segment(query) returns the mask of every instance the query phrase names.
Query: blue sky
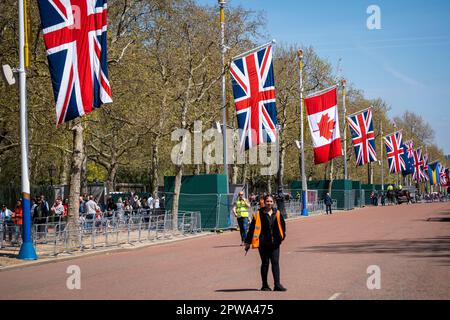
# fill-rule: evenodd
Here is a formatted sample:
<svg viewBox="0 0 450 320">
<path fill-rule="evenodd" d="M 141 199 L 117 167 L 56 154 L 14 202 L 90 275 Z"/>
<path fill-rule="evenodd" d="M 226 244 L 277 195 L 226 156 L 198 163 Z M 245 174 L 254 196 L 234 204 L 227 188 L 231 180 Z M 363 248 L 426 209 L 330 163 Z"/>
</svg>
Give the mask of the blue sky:
<svg viewBox="0 0 450 320">
<path fill-rule="evenodd" d="M 391 107 L 390 116 L 400 115 L 407 109 L 420 115 L 433 126 L 436 134 L 435 141 L 446 154 L 450 154 L 450 1 L 446 0 L 348 0 L 344 1 L 328 0 L 228 0 L 227 5 L 235 6 L 240 5 L 246 8 L 265 12 L 267 20 L 267 30 L 276 41 L 303 46 L 313 46 L 321 57 L 326 59 L 336 68 L 339 59 L 341 58 L 342 75 L 357 88 L 363 90 L 368 98 L 382 97 Z M 366 22 L 370 15 L 366 12 L 369 5 L 377 5 L 381 11 L 381 30 L 368 30 Z M 217 0 L 196 0 L 201 4 L 217 5 Z"/>
</svg>

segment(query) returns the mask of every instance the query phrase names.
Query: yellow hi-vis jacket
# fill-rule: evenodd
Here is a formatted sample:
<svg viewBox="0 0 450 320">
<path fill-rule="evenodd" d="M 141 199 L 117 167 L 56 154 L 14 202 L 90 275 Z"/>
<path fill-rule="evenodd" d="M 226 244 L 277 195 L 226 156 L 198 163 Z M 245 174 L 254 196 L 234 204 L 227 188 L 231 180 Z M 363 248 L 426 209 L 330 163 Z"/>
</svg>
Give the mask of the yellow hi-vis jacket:
<svg viewBox="0 0 450 320">
<path fill-rule="evenodd" d="M 247 205 L 243 199 L 242 201 L 238 199 L 236 202 L 236 212 L 237 218 L 242 218 L 240 217 L 247 218 L 248 218 L 249 214 L 249 209 Z"/>
<path fill-rule="evenodd" d="M 259 211 L 253 215 L 253 219 L 255 219 L 255 227 L 252 240 L 252 248 L 255 249 L 259 248 L 259 240 L 261 232 L 261 222 L 260 213 Z M 276 219 L 279 230 L 281 237 L 281 239 L 284 239 L 284 234 L 283 229 L 281 223 L 281 214 L 279 210 L 277 210 L 276 215 Z"/>
</svg>

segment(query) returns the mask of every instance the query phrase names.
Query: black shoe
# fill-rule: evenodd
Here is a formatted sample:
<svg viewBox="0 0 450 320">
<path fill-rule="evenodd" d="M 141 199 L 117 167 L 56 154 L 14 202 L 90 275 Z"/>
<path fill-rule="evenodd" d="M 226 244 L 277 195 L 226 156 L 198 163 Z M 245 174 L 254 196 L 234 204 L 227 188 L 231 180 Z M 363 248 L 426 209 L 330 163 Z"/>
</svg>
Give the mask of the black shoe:
<svg viewBox="0 0 450 320">
<path fill-rule="evenodd" d="M 274 291 L 278 291 L 283 292 L 287 291 L 286 287 L 285 289 L 281 284 L 279 285 L 278 285 L 274 287 Z"/>
<path fill-rule="evenodd" d="M 272 291 L 270 287 L 268 286 L 263 286 L 261 289 L 261 291 Z"/>
</svg>

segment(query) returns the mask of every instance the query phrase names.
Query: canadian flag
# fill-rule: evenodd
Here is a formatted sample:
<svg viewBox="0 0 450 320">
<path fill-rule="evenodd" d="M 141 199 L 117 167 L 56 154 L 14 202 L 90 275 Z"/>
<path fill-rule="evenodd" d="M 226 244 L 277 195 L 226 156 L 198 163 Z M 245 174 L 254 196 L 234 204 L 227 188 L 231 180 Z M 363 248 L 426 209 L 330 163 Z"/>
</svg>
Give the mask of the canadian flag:
<svg viewBox="0 0 450 320">
<path fill-rule="evenodd" d="M 315 165 L 325 163 L 334 158 L 342 156 L 342 151 L 338 118 L 337 97 L 337 91 L 336 87 L 333 87 L 311 95 L 305 98 L 305 102 L 309 125 L 313 142 Z"/>
</svg>

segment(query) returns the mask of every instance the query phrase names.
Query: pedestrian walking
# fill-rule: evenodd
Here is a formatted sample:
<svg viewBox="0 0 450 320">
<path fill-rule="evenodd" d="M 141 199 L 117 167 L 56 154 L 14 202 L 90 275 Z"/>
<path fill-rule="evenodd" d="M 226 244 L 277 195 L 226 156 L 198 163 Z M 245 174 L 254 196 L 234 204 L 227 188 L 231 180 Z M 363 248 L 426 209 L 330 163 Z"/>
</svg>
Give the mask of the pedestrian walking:
<svg viewBox="0 0 450 320">
<path fill-rule="evenodd" d="M 241 238 L 241 246 L 243 246 L 246 238 L 248 228 L 248 224 L 249 210 L 251 206 L 249 202 L 244 196 L 244 192 L 240 191 L 238 195 L 238 199 L 236 201 L 233 205 L 233 212 L 237 220 L 239 227 Z"/>
<path fill-rule="evenodd" d="M 329 193 L 327 192 L 324 199 L 324 203 L 326 207 L 326 214 L 332 214 L 332 207 L 333 201 Z"/>
<path fill-rule="evenodd" d="M 261 260 L 261 266 L 260 270 L 262 283 L 261 291 L 271 291 L 268 282 L 269 261 L 272 264 L 272 272 L 274 280 L 274 291 L 286 291 L 287 289 L 283 287 L 280 281 L 280 268 L 279 264 L 280 250 L 280 246 L 286 237 L 286 230 L 285 221 L 279 210 L 274 207 L 274 200 L 269 194 L 265 198 L 265 204 L 264 208 L 259 209 L 253 216 L 245 242 L 245 250 L 248 251 L 251 245 L 253 249 L 258 249 Z"/>
</svg>

